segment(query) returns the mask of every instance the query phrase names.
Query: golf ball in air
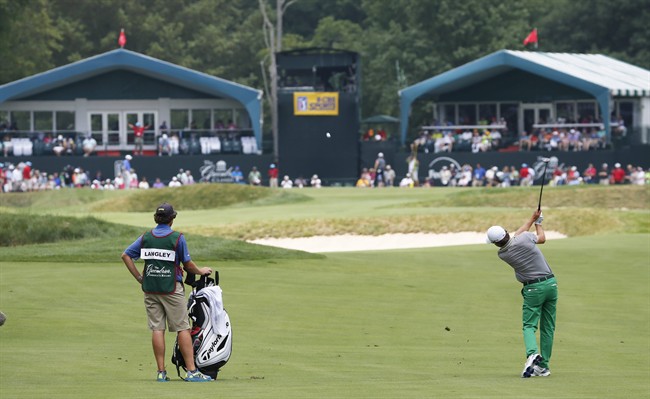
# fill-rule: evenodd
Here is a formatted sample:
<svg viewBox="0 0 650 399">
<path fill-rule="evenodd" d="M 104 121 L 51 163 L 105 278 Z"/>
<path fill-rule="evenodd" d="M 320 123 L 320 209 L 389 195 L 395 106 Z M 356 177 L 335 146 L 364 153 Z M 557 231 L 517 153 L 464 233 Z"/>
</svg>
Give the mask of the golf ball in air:
<svg viewBox="0 0 650 399">
<path fill-rule="evenodd" d="M 327 132 L 326 135 L 327 138 L 331 138 L 331 136 L 330 132 Z"/>
</svg>

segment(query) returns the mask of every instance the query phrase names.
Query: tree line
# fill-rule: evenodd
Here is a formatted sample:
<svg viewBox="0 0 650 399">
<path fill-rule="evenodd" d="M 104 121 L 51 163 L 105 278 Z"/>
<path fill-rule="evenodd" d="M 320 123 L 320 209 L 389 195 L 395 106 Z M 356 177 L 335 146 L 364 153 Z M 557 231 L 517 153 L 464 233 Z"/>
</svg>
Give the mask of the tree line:
<svg viewBox="0 0 650 399">
<path fill-rule="evenodd" d="M 523 40 L 533 28 L 538 28 L 539 46 L 535 51 L 583 53 L 601 53 L 650 70 L 650 0 L 325 0 L 296 0 L 287 8 L 282 21 L 282 50 L 310 47 L 329 47 L 359 52 L 361 56 L 362 80 L 362 115 L 384 114 L 398 115 L 397 91 L 403 88 L 501 49 L 524 50 Z M 269 55 L 263 32 L 264 19 L 257 0 L 0 0 L 0 85 L 9 82 L 117 48 L 119 29 L 124 28 L 127 35 L 127 49 L 256 88 L 264 87 L 261 63 Z M 425 119 L 430 111 L 426 104 L 418 104 L 414 110 L 415 119 Z M 271 11 L 276 6 L 274 0 L 264 0 Z"/>
</svg>

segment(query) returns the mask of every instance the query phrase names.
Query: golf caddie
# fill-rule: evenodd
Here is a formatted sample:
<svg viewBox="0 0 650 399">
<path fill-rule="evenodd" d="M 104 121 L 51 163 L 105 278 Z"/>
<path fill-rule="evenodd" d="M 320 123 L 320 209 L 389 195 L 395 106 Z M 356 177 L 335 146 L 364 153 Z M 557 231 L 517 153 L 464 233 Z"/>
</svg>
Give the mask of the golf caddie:
<svg viewBox="0 0 650 399">
<path fill-rule="evenodd" d="M 152 332 L 152 345 L 157 367 L 157 382 L 169 381 L 165 367 L 165 329 L 178 334 L 177 340 L 187 368 L 186 381 L 193 382 L 213 381 L 211 377 L 205 375 L 196 369 L 183 283 L 183 270 L 199 275 L 209 275 L 213 271 L 208 267 L 199 267 L 191 260 L 184 235 L 171 228 L 177 213 L 169 203 L 163 203 L 157 207 L 153 218 L 157 226 L 139 237 L 122 253 L 122 260 L 135 279 L 141 284 L 149 327 Z M 141 274 L 134 263 L 139 259 L 144 260 L 144 267 Z M 179 267 L 182 262 L 183 268 Z"/>
<path fill-rule="evenodd" d="M 522 316 L 524 341 L 526 352 L 526 361 L 521 377 L 541 376 L 545 377 L 550 375 L 549 364 L 552 352 L 554 337 L 558 291 L 556 279 L 547 261 L 537 245 L 544 244 L 546 239 L 542 224 L 543 219 L 542 212 L 538 209 L 533 214 L 512 236 L 501 226 L 491 226 L 487 232 L 487 242 L 492 243 L 499 247 L 498 256 L 514 269 L 516 279 L 523 285 L 521 292 L 523 299 Z M 541 356 L 537 346 L 536 334 L 539 325 Z M 536 233 L 528 232 L 534 223 Z"/>
</svg>

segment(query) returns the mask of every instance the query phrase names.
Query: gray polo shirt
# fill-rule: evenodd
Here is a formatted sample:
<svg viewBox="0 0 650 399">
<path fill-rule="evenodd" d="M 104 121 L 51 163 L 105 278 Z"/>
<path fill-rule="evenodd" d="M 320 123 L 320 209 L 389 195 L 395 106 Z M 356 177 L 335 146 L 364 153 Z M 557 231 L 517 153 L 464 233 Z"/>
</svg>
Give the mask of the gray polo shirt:
<svg viewBox="0 0 650 399">
<path fill-rule="evenodd" d="M 552 271 L 541 251 L 536 245 L 537 239 L 537 235 L 530 232 L 525 232 L 517 236 L 512 237 L 506 245 L 498 250 L 498 257 L 509 264 L 515 271 L 516 278 L 519 282 L 523 282 L 549 275 Z"/>
</svg>

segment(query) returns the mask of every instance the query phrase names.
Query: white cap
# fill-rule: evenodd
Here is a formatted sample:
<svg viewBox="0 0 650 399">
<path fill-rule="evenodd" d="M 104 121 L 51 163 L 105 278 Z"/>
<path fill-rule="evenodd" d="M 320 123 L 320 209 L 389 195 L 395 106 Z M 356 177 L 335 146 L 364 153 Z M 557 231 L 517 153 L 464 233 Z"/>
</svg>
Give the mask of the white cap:
<svg viewBox="0 0 650 399">
<path fill-rule="evenodd" d="M 383 152 L 379 152 L 378 155 L 378 157 L 383 157 L 384 156 Z"/>
<path fill-rule="evenodd" d="M 507 233 L 505 229 L 503 227 L 499 226 L 493 226 L 489 228 L 487 232 L 486 243 L 495 243 L 500 241 L 505 237 Z"/>
<path fill-rule="evenodd" d="M 132 156 L 128 154 L 125 156 L 126 161 L 127 160 L 131 160 L 132 158 Z"/>
<path fill-rule="evenodd" d="M 620 163 L 616 163 L 614 166 L 616 167 L 614 168 L 618 168 L 622 166 L 621 165 Z"/>
</svg>

